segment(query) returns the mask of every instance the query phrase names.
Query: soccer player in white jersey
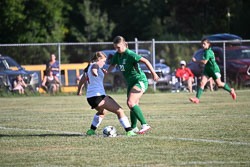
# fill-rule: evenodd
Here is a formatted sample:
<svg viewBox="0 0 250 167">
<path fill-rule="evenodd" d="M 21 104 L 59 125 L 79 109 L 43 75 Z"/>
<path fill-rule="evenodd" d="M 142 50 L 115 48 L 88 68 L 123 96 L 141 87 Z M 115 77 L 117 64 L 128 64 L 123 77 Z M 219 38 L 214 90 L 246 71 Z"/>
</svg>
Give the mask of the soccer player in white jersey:
<svg viewBox="0 0 250 167">
<path fill-rule="evenodd" d="M 128 119 L 125 114 L 123 110 L 120 106 L 114 99 L 109 96 L 107 96 L 104 89 L 103 82 L 104 74 L 101 68 L 104 66 L 106 59 L 106 55 L 102 52 L 96 52 L 96 53 L 92 59 L 92 64 L 89 64 L 87 68 L 84 70 L 84 74 L 81 79 L 78 90 L 77 94 L 81 93 L 79 91 L 82 86 L 81 84 L 85 81 L 88 83 L 86 97 L 87 95 L 87 100 L 92 109 L 98 110 L 94 117 L 90 128 L 87 132 L 86 134 L 89 135 L 94 135 L 96 134 L 96 130 L 101 123 L 107 111 L 108 111 L 112 112 L 116 114 L 121 124 L 124 128 L 127 136 L 136 136 L 136 132 L 135 134 L 132 129 Z"/>
</svg>

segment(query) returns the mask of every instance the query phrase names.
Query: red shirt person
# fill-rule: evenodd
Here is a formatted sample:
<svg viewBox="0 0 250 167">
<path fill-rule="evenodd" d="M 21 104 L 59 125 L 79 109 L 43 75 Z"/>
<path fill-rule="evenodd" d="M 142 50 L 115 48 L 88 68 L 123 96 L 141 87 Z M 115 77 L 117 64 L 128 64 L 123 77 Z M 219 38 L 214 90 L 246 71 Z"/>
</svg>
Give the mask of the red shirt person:
<svg viewBox="0 0 250 167">
<path fill-rule="evenodd" d="M 186 62 L 184 60 L 180 61 L 180 63 L 181 67 L 177 69 L 176 73 L 176 77 L 180 78 L 181 82 L 186 85 L 188 85 L 189 92 L 192 92 L 192 84 L 194 81 L 194 75 L 189 68 L 186 67 Z"/>
</svg>

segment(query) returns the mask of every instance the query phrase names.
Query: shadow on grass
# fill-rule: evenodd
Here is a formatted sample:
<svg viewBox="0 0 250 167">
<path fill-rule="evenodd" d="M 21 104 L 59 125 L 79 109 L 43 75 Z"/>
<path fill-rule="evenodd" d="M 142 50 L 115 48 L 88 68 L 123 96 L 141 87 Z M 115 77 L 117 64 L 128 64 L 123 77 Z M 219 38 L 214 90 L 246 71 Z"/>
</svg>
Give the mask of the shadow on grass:
<svg viewBox="0 0 250 167">
<path fill-rule="evenodd" d="M 5 137 L 72 137 L 87 136 L 84 134 L 35 134 L 21 135 L 17 135 L 13 134 L 15 135 L 0 134 L 0 138 Z"/>
</svg>

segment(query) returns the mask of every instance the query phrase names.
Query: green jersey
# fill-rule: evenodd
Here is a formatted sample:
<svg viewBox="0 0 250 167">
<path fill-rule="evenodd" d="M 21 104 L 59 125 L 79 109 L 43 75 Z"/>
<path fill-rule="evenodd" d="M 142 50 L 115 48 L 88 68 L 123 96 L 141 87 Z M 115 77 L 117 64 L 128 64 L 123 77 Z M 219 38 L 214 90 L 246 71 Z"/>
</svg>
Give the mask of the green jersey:
<svg viewBox="0 0 250 167">
<path fill-rule="evenodd" d="M 126 49 L 126 51 L 122 54 L 121 54 L 117 52 L 114 55 L 111 60 L 111 65 L 115 65 L 116 64 L 119 66 L 120 70 L 125 78 L 128 86 L 132 86 L 140 81 L 148 82 L 146 76 L 142 70 L 141 69 L 138 63 L 142 56 L 138 55 L 132 51 L 128 49 Z"/>
<path fill-rule="evenodd" d="M 205 52 L 203 56 L 203 60 L 207 60 L 208 61 L 205 65 L 204 72 L 215 72 L 213 73 L 219 72 L 220 74 L 220 70 L 215 60 L 214 52 L 213 52 L 211 48 L 210 48 L 206 50 L 205 51 Z"/>
</svg>

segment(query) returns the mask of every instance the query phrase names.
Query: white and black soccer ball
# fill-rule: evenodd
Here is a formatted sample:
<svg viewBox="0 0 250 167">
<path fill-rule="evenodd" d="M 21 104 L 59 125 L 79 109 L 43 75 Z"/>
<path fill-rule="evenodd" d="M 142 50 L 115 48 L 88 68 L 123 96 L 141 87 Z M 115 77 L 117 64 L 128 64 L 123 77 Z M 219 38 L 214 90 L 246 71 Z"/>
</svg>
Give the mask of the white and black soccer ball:
<svg viewBox="0 0 250 167">
<path fill-rule="evenodd" d="M 108 126 L 104 128 L 103 131 L 103 136 L 106 137 L 116 137 L 117 136 L 117 132 L 115 127 L 111 126 Z"/>
</svg>

